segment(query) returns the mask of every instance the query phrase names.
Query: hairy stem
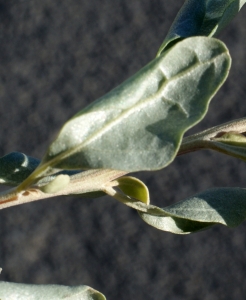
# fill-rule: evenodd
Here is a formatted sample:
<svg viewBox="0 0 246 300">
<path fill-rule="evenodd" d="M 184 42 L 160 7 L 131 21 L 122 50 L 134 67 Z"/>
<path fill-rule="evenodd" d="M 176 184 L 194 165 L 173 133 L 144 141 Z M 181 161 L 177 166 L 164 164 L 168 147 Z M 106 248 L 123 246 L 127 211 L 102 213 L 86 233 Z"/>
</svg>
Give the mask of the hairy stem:
<svg viewBox="0 0 246 300">
<path fill-rule="evenodd" d="M 218 137 L 227 132 L 244 133 L 246 132 L 246 118 L 241 118 L 243 119 L 239 119 L 228 122 L 214 127 L 193 135 L 184 138 L 181 145 L 179 150 L 177 156 L 196 151 L 203 149 L 207 149 L 216 150 L 218 149 L 217 148 L 212 141 L 214 138 Z M 219 151 L 221 152 L 221 150 L 218 150 Z"/>
<path fill-rule="evenodd" d="M 11 206 L 18 205 L 44 199 L 63 195 L 67 195 L 84 194 L 99 191 L 103 191 L 105 184 L 118 178 L 126 174 L 126 172 L 115 170 L 101 169 L 103 170 L 93 170 L 87 171 L 70 176 L 70 181 L 68 185 L 58 191 L 54 193 L 46 193 L 42 191 L 42 187 L 33 186 L 24 190 L 19 191 L 18 188 L 13 188 L 3 192 L 0 195 L 0 209 L 6 208 Z"/>
</svg>

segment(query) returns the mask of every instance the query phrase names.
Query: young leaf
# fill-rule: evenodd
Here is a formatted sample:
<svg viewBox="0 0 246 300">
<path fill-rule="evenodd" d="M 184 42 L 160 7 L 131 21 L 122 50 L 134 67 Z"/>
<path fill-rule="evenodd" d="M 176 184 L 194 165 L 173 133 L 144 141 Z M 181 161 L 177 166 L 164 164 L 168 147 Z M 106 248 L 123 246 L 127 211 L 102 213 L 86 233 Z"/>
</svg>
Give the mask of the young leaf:
<svg viewBox="0 0 246 300">
<path fill-rule="evenodd" d="M 213 224 L 211 223 L 198 222 L 185 219 L 168 216 L 160 216 L 152 215 L 147 213 L 139 212 L 138 210 L 138 213 L 143 220 L 148 224 L 160 230 L 169 232 L 175 234 L 188 234 L 203 230 L 210 228 Z"/>
<path fill-rule="evenodd" d="M 134 177 L 126 176 L 122 177 L 121 177 L 114 181 L 118 182 L 118 186 L 117 186 L 122 192 L 128 196 L 132 197 L 148 205 L 149 203 L 149 192 L 147 186 L 140 180 Z"/>
<path fill-rule="evenodd" d="M 243 134 L 235 132 L 227 132 L 218 137 L 213 138 L 214 141 L 224 143 L 230 145 L 238 146 L 242 146 L 245 147 L 246 145 L 246 138 Z"/>
<path fill-rule="evenodd" d="M 77 286 L 71 287 L 59 285 L 40 285 L 24 284 L 5 282 L 0 282 L 0 299 L 3 300 L 17 299 L 20 300 L 42 300 L 40 299 L 55 300 L 63 299 L 72 300 L 106 300 L 105 296 L 99 292 L 87 286 Z"/>
<path fill-rule="evenodd" d="M 246 161 L 246 143 L 236 143 L 231 141 L 225 142 L 226 141 L 221 142 L 221 141 L 212 140 L 207 143 L 207 148 L 210 149 L 226 154 L 243 160 Z"/>
<path fill-rule="evenodd" d="M 209 149 L 216 150 L 220 152 L 240 158 L 244 160 L 246 157 L 245 149 L 246 143 L 246 138 L 244 135 L 246 131 L 246 118 L 243 118 L 231 121 L 226 123 L 212 127 L 203 131 L 184 138 L 183 139 L 177 155 L 181 155 L 186 153 L 195 151 L 203 149 Z"/>
<path fill-rule="evenodd" d="M 16 186 L 24 180 L 36 169 L 40 162 L 40 160 L 33 158 L 22 153 L 16 152 L 12 152 L 0 158 L 0 184 L 11 185 Z"/>
<path fill-rule="evenodd" d="M 227 132 L 220 136 L 221 137 L 216 137 L 210 140 L 208 144 L 209 144 L 210 149 L 212 149 L 223 153 L 232 156 L 236 157 L 245 161 L 246 159 L 246 137 L 242 134 L 235 132 Z"/>
<path fill-rule="evenodd" d="M 141 218 L 147 223 L 152 226 L 162 230 L 177 234 L 186 234 L 200 230 L 202 230 L 212 225 L 212 223 L 207 223 L 194 221 L 174 216 L 167 211 L 156 206 L 152 205 L 148 205 L 124 194 L 119 193 L 112 188 L 107 188 L 105 191 L 107 194 L 124 204 L 138 211 Z"/>
<path fill-rule="evenodd" d="M 244 134 L 246 131 L 246 118 L 241 118 L 243 119 L 234 120 L 218 126 L 211 128 L 199 133 L 184 138 L 180 147 L 178 155 L 181 155 L 190 152 L 202 149 L 211 149 L 246 161 L 246 138 Z"/>
<path fill-rule="evenodd" d="M 170 206 L 164 208 L 163 211 L 166 215 L 161 215 L 161 212 L 138 212 L 141 218 L 150 225 L 162 230 L 180 234 L 190 233 L 207 228 L 215 224 L 221 224 L 230 227 L 235 227 L 242 223 L 246 218 L 246 189 L 240 188 L 217 188 L 215 189 L 208 190 Z"/>
<path fill-rule="evenodd" d="M 34 178 L 45 172 L 48 168 L 53 166 L 64 169 L 92 169 L 105 168 L 123 170 L 129 172 L 143 170 L 154 170 L 163 168 L 173 160 L 177 152 L 184 132 L 201 120 L 207 112 L 209 102 L 226 78 L 230 67 L 230 57 L 226 46 L 218 40 L 204 37 L 194 37 L 180 42 L 164 55 L 154 60 L 128 80 L 77 114 L 64 125 L 56 140 L 51 144 L 40 166 L 31 177 Z"/>
<path fill-rule="evenodd" d="M 218 34 L 233 18 L 239 11 L 245 3 L 245 0 L 186 0 L 174 21 L 167 35 L 158 52 L 157 56 L 158 56 L 169 47 L 182 39 L 187 38 L 193 36 L 207 36 L 211 37 Z"/>
<path fill-rule="evenodd" d="M 59 175 L 57 175 L 54 180 L 53 180 L 47 184 L 41 187 L 40 186 L 40 190 L 44 192 L 45 193 L 55 193 L 62 190 L 69 184 L 70 180 L 70 179 L 69 175 L 61 174 Z"/>
</svg>

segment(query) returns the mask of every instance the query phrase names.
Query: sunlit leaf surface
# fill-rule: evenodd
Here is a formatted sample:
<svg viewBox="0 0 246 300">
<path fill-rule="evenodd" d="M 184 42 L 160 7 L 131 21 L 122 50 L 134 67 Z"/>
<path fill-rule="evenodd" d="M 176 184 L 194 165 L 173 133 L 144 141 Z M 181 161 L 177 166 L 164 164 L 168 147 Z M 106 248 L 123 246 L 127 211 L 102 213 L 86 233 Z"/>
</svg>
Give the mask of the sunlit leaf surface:
<svg viewBox="0 0 246 300">
<path fill-rule="evenodd" d="M 223 43 L 215 39 L 203 37 L 194 37 L 180 42 L 167 53 L 154 60 L 125 82 L 77 114 L 65 124 L 57 138 L 50 146 L 41 164 L 40 172 L 54 166 L 65 169 L 92 169 L 105 168 L 128 171 L 151 170 L 161 169 L 167 165 L 174 159 L 180 144 L 184 132 L 201 120 L 207 112 L 209 102 L 226 78 L 230 67 L 230 57 L 227 49 Z"/>
<path fill-rule="evenodd" d="M 57 285 L 34 285 L 5 282 L 0 282 L 0 300 L 9 300 L 13 299 L 24 300 L 60 300 L 64 299 L 71 300 L 106 300 L 106 298 L 99 292 L 87 286 L 76 286 L 72 287 Z"/>
</svg>

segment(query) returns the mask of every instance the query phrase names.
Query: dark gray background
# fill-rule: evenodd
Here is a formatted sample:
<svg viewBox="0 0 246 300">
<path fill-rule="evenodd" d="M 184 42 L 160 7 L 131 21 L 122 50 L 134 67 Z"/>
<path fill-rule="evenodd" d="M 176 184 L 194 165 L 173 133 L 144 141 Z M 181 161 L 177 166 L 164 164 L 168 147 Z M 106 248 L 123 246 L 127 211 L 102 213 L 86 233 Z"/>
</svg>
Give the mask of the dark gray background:
<svg viewBox="0 0 246 300">
<path fill-rule="evenodd" d="M 92 200 L 73 198 L 57 198 L 10 208 L 0 211 L 0 265 L 3 269 L 0 280 L 28 283 L 51 283 L 71 285 L 87 284 L 103 292 L 109 300 L 134 299 L 156 300 L 169 299 L 201 299 L 205 300 L 222 299 L 245 299 L 246 289 L 246 250 L 245 223 L 233 230 L 220 226 L 190 236 L 179 236 L 159 231 L 145 224 L 134 211 L 111 199 L 106 197 Z M 154 57 L 172 21 L 183 1 L 145 0 L 2 0 L 0 4 L 0 107 L 1 133 L 0 156 L 13 151 L 20 151 L 32 156 L 40 158 L 64 122 L 83 107 L 104 94 L 138 70 Z M 245 163 L 236 159 L 206 151 L 178 157 L 173 164 L 161 171 L 135 174 L 150 187 L 152 203 L 164 206 L 211 187 L 222 186 L 245 186 Z M 245 71 L 246 62 L 245 47 L 246 22 L 244 9 L 224 31 L 220 37 L 228 45 L 233 59 L 233 63 L 229 79 L 212 102 L 208 115 L 192 132 L 207 128 L 233 119 L 245 116 L 246 110 L 245 98 L 246 94 Z"/>
</svg>

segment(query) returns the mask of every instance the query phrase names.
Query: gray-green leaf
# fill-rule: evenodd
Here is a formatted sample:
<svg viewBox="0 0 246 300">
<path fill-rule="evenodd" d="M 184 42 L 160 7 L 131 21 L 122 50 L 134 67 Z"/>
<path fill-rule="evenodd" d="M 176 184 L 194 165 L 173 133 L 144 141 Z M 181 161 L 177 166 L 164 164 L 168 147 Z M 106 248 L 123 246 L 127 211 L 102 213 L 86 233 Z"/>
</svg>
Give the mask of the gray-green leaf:
<svg viewBox="0 0 246 300">
<path fill-rule="evenodd" d="M 226 79 L 230 66 L 230 57 L 226 46 L 221 42 L 215 39 L 204 37 L 193 37 L 177 44 L 168 52 L 152 61 L 135 75 L 100 99 L 78 113 L 64 125 L 56 140 L 50 146 L 35 176 L 39 176 L 38 172 L 42 173 L 48 168 L 53 166 L 64 169 L 91 169 L 106 168 L 129 171 L 154 170 L 163 168 L 173 160 L 177 152 L 184 132 L 201 120 L 207 112 L 209 102 L 213 96 Z"/>
<path fill-rule="evenodd" d="M 158 52 L 157 56 L 161 54 L 167 47 L 169 47 L 181 39 L 193 36 L 209 36 L 211 37 L 218 34 L 233 18 L 239 11 L 245 3 L 245 0 L 186 0 L 174 21 L 167 35 Z"/>
<path fill-rule="evenodd" d="M 167 231 L 178 234 L 186 234 L 205 229 L 215 224 L 222 224 L 231 227 L 239 226 L 246 218 L 246 189 L 240 188 L 217 188 L 215 189 L 207 190 L 192 197 L 188 198 L 173 205 L 163 208 L 162 211 L 153 213 L 149 212 L 139 212 L 139 214 L 145 222 L 161 230 Z"/>
<path fill-rule="evenodd" d="M 12 152 L 0 158 L 0 184 L 11 185 L 15 186 L 22 182 L 25 179 L 36 169 L 40 162 L 40 160 L 33 158 L 22 153 L 16 152 Z"/>
<path fill-rule="evenodd" d="M 5 282 L 0 282 L 0 299 L 3 300 L 17 299 L 20 300 L 59 300 L 63 299 L 72 300 L 106 300 L 106 298 L 99 292 L 87 286 L 76 286 L 72 287 L 57 285 L 40 285 L 24 284 Z"/>
<path fill-rule="evenodd" d="M 207 143 L 207 148 L 229 155 L 243 160 L 246 161 L 246 144 L 242 144 L 238 143 L 238 145 L 229 143 L 215 141 L 209 141 L 209 143 Z"/>
</svg>

